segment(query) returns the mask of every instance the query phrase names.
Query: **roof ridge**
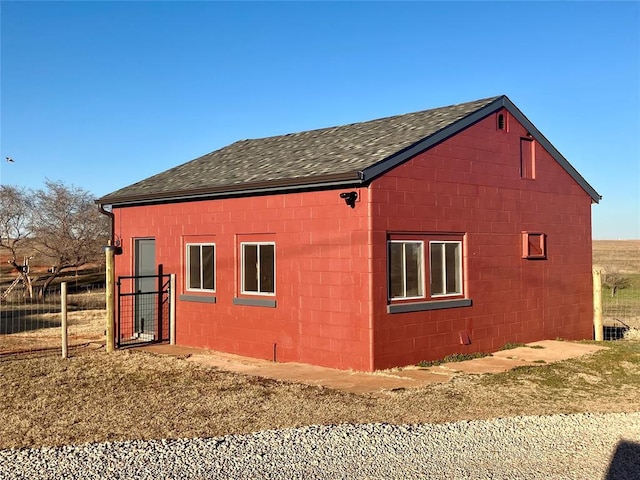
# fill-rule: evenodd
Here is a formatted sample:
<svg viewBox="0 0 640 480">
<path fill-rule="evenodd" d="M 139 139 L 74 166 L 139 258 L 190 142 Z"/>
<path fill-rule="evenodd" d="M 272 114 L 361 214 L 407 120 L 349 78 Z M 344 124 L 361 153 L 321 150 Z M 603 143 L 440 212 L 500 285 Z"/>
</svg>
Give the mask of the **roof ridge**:
<svg viewBox="0 0 640 480">
<path fill-rule="evenodd" d="M 319 132 L 351 127 L 358 125 L 362 125 L 370 123 L 381 123 L 397 118 L 426 113 L 438 110 L 447 110 L 456 107 L 461 107 L 473 104 L 481 104 L 486 102 L 488 104 L 500 98 L 507 97 L 503 94 L 495 96 L 464 102 L 426 109 L 374 118 L 367 120 L 352 122 L 348 123 L 317 128 L 295 132 L 291 132 L 263 137 L 248 138 L 237 140 L 228 145 L 233 145 L 237 143 L 244 142 L 259 141 L 276 138 L 285 137 L 292 137 L 315 132 Z"/>
</svg>

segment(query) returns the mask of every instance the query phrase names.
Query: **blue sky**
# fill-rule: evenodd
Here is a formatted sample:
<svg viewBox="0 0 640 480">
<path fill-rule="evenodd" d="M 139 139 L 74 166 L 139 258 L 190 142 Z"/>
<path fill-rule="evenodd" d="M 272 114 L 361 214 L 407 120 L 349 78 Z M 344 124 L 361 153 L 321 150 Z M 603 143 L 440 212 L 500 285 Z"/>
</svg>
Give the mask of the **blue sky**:
<svg viewBox="0 0 640 480">
<path fill-rule="evenodd" d="M 449 2 L 259 3 L 184 2 L 0 2 L 1 45 L 0 154 L 14 158 L 16 163 L 0 162 L 0 183 L 40 188 L 46 178 L 80 186 L 100 196 L 241 139 L 263 137 L 359 121 L 506 94 L 605 199 L 593 208 L 593 230 L 595 239 L 640 238 L 640 4 L 636 2 Z"/>
</svg>

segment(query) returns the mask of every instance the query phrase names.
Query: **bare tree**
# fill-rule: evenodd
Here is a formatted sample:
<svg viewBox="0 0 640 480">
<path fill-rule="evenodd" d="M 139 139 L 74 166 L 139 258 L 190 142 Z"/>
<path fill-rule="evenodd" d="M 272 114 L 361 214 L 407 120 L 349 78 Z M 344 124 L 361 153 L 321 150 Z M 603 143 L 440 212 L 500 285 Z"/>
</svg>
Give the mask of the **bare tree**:
<svg viewBox="0 0 640 480">
<path fill-rule="evenodd" d="M 98 261 L 101 257 L 101 246 L 107 243 L 108 231 L 108 222 L 106 217 L 100 214 L 94 203 L 94 198 L 89 192 L 81 188 L 66 185 L 61 182 L 45 180 L 45 188 L 34 192 L 30 223 L 32 233 L 35 239 L 34 248 L 50 261 L 51 268 L 42 288 L 43 294 L 54 279 L 63 271 L 81 267 L 87 264 Z"/>
<path fill-rule="evenodd" d="M 629 277 L 625 276 L 614 270 L 611 271 L 603 274 L 602 278 L 602 282 L 606 287 L 610 289 L 611 293 L 611 297 L 614 297 L 619 290 L 629 287 Z"/>
<path fill-rule="evenodd" d="M 29 273 L 28 255 L 25 244 L 31 236 L 31 221 L 32 203 L 27 190 L 7 185 L 0 185 L 0 248 L 9 251 L 9 262 L 15 270 L 24 284 L 29 298 L 33 296 L 32 280 Z M 18 263 L 20 252 L 24 253 L 22 263 Z"/>
</svg>

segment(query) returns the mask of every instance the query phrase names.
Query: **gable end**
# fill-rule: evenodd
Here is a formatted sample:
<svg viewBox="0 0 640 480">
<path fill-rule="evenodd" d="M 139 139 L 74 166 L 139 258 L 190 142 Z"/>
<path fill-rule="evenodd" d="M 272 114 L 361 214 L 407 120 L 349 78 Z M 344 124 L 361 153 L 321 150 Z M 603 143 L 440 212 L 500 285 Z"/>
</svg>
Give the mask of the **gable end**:
<svg viewBox="0 0 640 480">
<path fill-rule="evenodd" d="M 408 160 L 438 144 L 497 111 L 504 108 L 516 118 L 538 142 L 579 185 L 591 198 L 594 203 L 598 203 L 602 197 L 597 192 L 527 118 L 506 96 L 501 96 L 489 104 L 450 125 L 419 141 L 405 149 L 373 165 L 362 170 L 362 180 L 367 183 Z"/>
</svg>

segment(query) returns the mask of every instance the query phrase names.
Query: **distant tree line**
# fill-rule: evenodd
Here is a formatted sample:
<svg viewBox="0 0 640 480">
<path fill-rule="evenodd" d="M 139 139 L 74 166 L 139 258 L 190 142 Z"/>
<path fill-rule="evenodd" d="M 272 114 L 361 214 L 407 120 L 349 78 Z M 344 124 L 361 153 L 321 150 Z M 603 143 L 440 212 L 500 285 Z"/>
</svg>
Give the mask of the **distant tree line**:
<svg viewBox="0 0 640 480">
<path fill-rule="evenodd" d="M 41 292 L 43 296 L 53 280 L 65 271 L 75 269 L 101 260 L 101 246 L 107 243 L 109 232 L 108 218 L 99 213 L 92 194 L 81 188 L 55 181 L 46 180 L 43 188 L 34 190 L 8 185 L 0 185 L 0 250 L 9 256 L 8 262 L 24 284 L 29 298 L 33 297 L 33 277 L 30 271 L 29 259 L 37 256 L 46 261 L 49 268 L 43 283 Z"/>
</svg>

